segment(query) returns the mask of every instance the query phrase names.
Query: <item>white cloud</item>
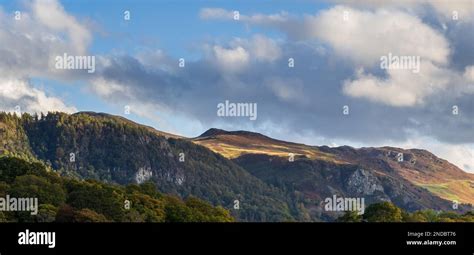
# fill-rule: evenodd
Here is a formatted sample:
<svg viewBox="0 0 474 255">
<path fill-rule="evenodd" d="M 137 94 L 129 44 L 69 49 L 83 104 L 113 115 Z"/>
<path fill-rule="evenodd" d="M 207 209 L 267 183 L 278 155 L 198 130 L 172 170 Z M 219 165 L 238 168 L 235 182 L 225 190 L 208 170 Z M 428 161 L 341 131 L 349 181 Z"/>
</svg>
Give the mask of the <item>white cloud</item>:
<svg viewBox="0 0 474 255">
<path fill-rule="evenodd" d="M 310 38 L 318 39 L 330 45 L 341 56 L 348 57 L 358 65 L 370 66 L 376 64 L 380 61 L 380 57 L 390 53 L 400 56 L 419 56 L 424 60 L 428 60 L 436 63 L 443 64 L 447 64 L 450 51 L 448 42 L 443 36 L 424 23 L 418 18 L 403 12 L 392 10 L 379 9 L 375 11 L 364 11 L 342 6 L 337 6 L 314 16 L 308 17 L 305 21 L 306 36 Z M 348 21 L 343 20 L 345 10 L 348 12 Z"/>
<path fill-rule="evenodd" d="M 108 79 L 99 78 L 91 81 L 90 85 L 87 89 L 91 92 L 98 95 L 113 105 L 118 107 L 124 111 L 126 106 L 130 112 L 129 114 L 136 115 L 151 121 L 156 128 L 162 131 L 170 132 L 174 134 L 178 134 L 181 132 L 174 129 L 168 122 L 169 119 L 173 120 L 181 117 L 175 112 L 174 112 L 166 106 L 157 101 L 150 102 L 136 97 L 136 96 L 133 86 L 114 81 L 106 80 Z M 196 121 L 190 120 L 187 121 L 196 125 Z M 130 118 L 130 116 L 125 115 L 126 118 Z"/>
<path fill-rule="evenodd" d="M 449 71 L 439 68 L 428 61 L 421 61 L 420 65 L 422 70 L 418 73 L 415 73 L 410 70 L 403 70 L 391 69 L 387 70 L 388 78 L 380 78 L 370 74 L 366 74 L 362 71 L 358 72 L 356 80 L 348 80 L 344 82 L 343 90 L 346 94 L 354 97 L 365 98 L 372 101 L 398 107 L 409 106 L 413 106 L 424 103 L 425 98 L 439 91 L 455 87 L 456 85 L 449 83 L 454 80 L 453 74 Z"/>
<path fill-rule="evenodd" d="M 288 79 L 280 78 L 274 77 L 276 78 L 270 78 L 265 81 L 265 85 L 270 88 L 270 89 L 275 95 L 279 99 L 285 102 L 298 103 L 298 104 L 303 103 L 308 103 L 307 99 L 304 92 L 304 85 L 300 80 L 296 79 Z"/>
<path fill-rule="evenodd" d="M 48 28 L 55 32 L 67 32 L 70 39 L 73 47 L 78 50 L 77 54 L 85 54 L 87 47 L 91 40 L 91 35 L 89 31 L 82 25 L 72 16 L 66 13 L 63 7 L 55 0 L 37 0 L 32 2 L 31 8 L 34 16 L 39 23 L 44 25 Z"/>
<path fill-rule="evenodd" d="M 207 59 L 214 63 L 214 66 L 224 74 L 234 74 L 243 72 L 250 65 L 252 61 L 263 62 L 273 62 L 281 57 L 281 50 L 277 42 L 274 40 L 265 36 L 258 34 L 249 39 L 235 38 L 226 45 L 217 44 L 207 45 L 204 47 L 207 52 Z"/>
<path fill-rule="evenodd" d="M 474 149 L 472 145 L 460 145 L 439 143 L 430 147 L 431 151 L 432 152 L 442 158 L 447 160 L 462 169 L 470 173 L 474 173 Z M 419 146 L 423 146 L 421 143 Z"/>
<path fill-rule="evenodd" d="M 0 105 L 2 110 L 10 111 L 15 106 L 20 106 L 23 111 L 32 112 L 62 111 L 67 112 L 77 111 L 74 107 L 68 106 L 60 99 L 49 95 L 27 82 L 30 78 L 44 78 L 60 80 L 69 80 L 79 77 L 84 73 L 70 71 L 58 70 L 54 68 L 54 58 L 65 53 L 72 54 L 86 54 L 86 50 L 92 38 L 91 33 L 72 16 L 65 11 L 58 1 L 52 0 L 37 0 L 25 2 L 26 10 L 21 10 L 21 17 L 18 21 L 9 14 L 5 13 L 0 8 L 0 39 L 2 45 L 0 49 L 0 89 L 1 101 Z"/>
<path fill-rule="evenodd" d="M 274 27 L 288 34 L 292 39 L 301 40 L 314 40 L 326 43 L 335 50 L 339 56 L 352 60 L 356 65 L 371 66 L 378 63 L 380 57 L 390 53 L 403 56 L 419 56 L 424 60 L 428 60 L 441 65 L 447 65 L 451 53 L 450 46 L 445 37 L 412 13 L 397 9 L 389 8 L 390 9 L 379 8 L 372 10 L 364 10 L 353 8 L 349 6 L 336 6 L 312 15 L 306 15 L 301 19 L 291 16 L 287 13 L 242 15 L 240 20 L 246 23 L 257 25 Z M 207 19 L 220 19 L 224 17 L 231 18 L 232 10 L 207 8 L 200 11 Z M 348 21 L 343 20 L 345 11 L 348 13 Z"/>
<path fill-rule="evenodd" d="M 93 80 L 92 80 L 90 88 L 94 93 L 102 97 L 110 97 L 116 94 L 130 95 L 131 94 L 128 88 L 120 84 L 106 80 L 102 78 L 98 78 Z"/>
<path fill-rule="evenodd" d="M 467 66 L 465 69 L 464 75 L 463 75 L 465 79 L 471 82 L 474 82 L 474 66 Z"/>
<path fill-rule="evenodd" d="M 225 9 L 219 8 L 204 8 L 202 9 L 201 9 L 199 14 L 200 18 L 205 19 L 217 19 L 228 20 L 233 19 L 234 13 L 233 11 L 229 11 Z"/>
<path fill-rule="evenodd" d="M 281 13 L 267 15 L 261 14 L 249 15 L 251 16 L 243 15 L 241 18 L 242 21 L 248 22 L 261 25 L 271 25 L 276 24 L 283 23 L 288 21 L 290 17 L 288 13 L 286 12 L 279 12 Z"/>
<path fill-rule="evenodd" d="M 71 79 L 74 77 L 79 77 L 84 74 L 80 72 L 58 70 L 54 68 L 55 61 L 55 57 L 67 53 L 70 55 L 79 54 L 85 54 L 91 39 L 91 35 L 87 28 L 78 23 L 73 17 L 66 13 L 57 1 L 47 0 L 36 0 L 38 1 L 27 2 L 27 10 L 21 10 L 21 20 L 16 20 L 12 18 L 11 14 L 4 13 L 0 8 L 0 36 L 2 44 L 0 51 L 0 74 L 4 77 L 22 78 L 29 77 L 44 77 L 56 79 Z"/>
<path fill-rule="evenodd" d="M 246 14 L 239 11 L 239 17 L 238 21 L 242 21 L 262 25 L 271 25 L 277 23 L 286 22 L 289 18 L 288 12 L 282 12 L 275 14 L 270 14 L 268 15 L 264 14 L 244 15 Z M 204 8 L 200 10 L 199 15 L 201 19 L 212 20 L 212 19 L 219 20 L 234 20 L 235 13 L 234 12 L 239 10 L 232 11 L 221 8 Z"/>
<path fill-rule="evenodd" d="M 2 79 L 0 82 L 0 110 L 10 112 L 14 111 L 15 107 L 19 106 L 22 112 L 36 113 L 52 111 L 60 111 L 70 113 L 76 112 L 78 110 L 74 107 L 68 106 L 59 98 L 49 96 L 44 92 L 31 86 L 26 80 Z"/>
<path fill-rule="evenodd" d="M 247 51 L 249 56 L 249 60 L 253 59 L 257 61 L 268 62 L 272 62 L 280 58 L 282 53 L 279 45 L 275 40 L 260 34 L 256 34 L 249 39 L 235 38 L 229 43 L 232 48 L 236 48 L 241 47 Z"/>
<path fill-rule="evenodd" d="M 260 35 L 255 35 L 252 39 L 251 41 L 250 50 L 252 57 L 258 60 L 267 61 L 271 62 L 277 59 L 281 56 L 281 50 L 275 41 L 264 36 Z"/>
<path fill-rule="evenodd" d="M 240 46 L 233 48 L 225 48 L 219 45 L 215 45 L 212 49 L 213 49 L 213 54 L 217 63 L 219 67 L 226 71 L 231 72 L 236 72 L 240 71 L 245 68 L 248 64 L 250 58 L 249 54 L 247 50 Z"/>
<path fill-rule="evenodd" d="M 411 14 L 392 9 L 360 10 L 344 6 L 336 6 L 315 16 L 307 17 L 304 22 L 306 30 L 305 34 L 308 39 L 321 40 L 335 50 L 336 54 L 342 57 L 351 59 L 355 67 L 380 68 L 381 57 L 390 54 L 397 56 L 420 58 L 420 73 L 415 73 L 408 69 L 397 70 L 391 69 L 386 70 L 387 77 L 378 77 L 371 74 L 359 73 L 355 80 L 344 81 L 343 93 L 354 97 L 365 98 L 371 101 L 398 107 L 411 106 L 424 104 L 426 98 L 437 93 L 445 92 L 456 87 L 456 91 L 469 91 L 461 87 L 467 87 L 458 73 L 449 69 L 450 46 L 444 36 Z M 344 12 L 348 13 L 348 20 L 343 20 Z"/>
</svg>

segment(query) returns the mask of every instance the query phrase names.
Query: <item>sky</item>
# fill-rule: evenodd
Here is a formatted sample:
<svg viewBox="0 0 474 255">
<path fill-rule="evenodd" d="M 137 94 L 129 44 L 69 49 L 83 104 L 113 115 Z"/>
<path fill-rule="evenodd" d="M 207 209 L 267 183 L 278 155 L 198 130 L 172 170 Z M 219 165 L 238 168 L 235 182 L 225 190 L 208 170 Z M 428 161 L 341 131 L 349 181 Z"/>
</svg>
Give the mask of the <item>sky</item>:
<svg viewBox="0 0 474 255">
<path fill-rule="evenodd" d="M 317 145 L 365 147 L 374 146 L 389 146 L 426 149 L 469 172 L 474 172 L 474 0 L 393 0 L 381 1 L 369 0 L 351 1 L 347 0 L 301 1 L 158 1 L 28 0 L 0 1 L 0 110 L 30 112 L 62 111 L 66 112 L 93 111 L 120 115 L 163 131 L 194 137 L 211 128 L 255 131 L 279 139 Z M 257 104 L 257 119 L 217 115 L 218 104 L 225 102 Z M 95 57 L 95 69 L 93 74 L 81 69 L 61 69 L 56 66 L 57 56 L 70 55 Z M 405 57 L 414 65 L 383 67 L 382 61 L 390 56 Z"/>
</svg>

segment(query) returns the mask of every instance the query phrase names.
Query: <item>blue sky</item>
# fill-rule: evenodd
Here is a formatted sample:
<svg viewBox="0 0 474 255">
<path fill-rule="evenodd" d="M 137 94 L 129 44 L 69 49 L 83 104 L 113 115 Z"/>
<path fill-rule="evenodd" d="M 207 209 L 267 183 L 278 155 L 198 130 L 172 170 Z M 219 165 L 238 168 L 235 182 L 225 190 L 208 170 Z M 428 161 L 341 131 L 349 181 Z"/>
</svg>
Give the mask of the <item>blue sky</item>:
<svg viewBox="0 0 474 255">
<path fill-rule="evenodd" d="M 192 137 L 214 127 L 233 130 L 242 129 L 260 132 L 280 139 L 318 145 L 389 146 L 427 149 L 469 171 L 474 171 L 474 106 L 472 102 L 474 78 L 474 8 L 469 0 L 439 1 L 386 1 L 382 4 L 371 0 L 352 1 L 346 0 L 302 1 L 94 1 L 21 0 L 17 1 L 0 1 L 0 38 L 3 49 L 0 53 L 0 110 L 9 111 L 18 104 L 27 112 L 59 110 L 68 112 L 95 111 L 120 115 L 162 130 Z M 96 73 L 88 74 L 79 70 L 59 70 L 52 65 L 54 57 L 64 54 L 96 56 Z M 258 117 L 255 121 L 240 117 L 222 118 L 216 114 L 216 106 L 225 101 L 258 104 Z M 417 75 L 408 69 L 382 68 L 380 59 L 389 54 L 419 58 L 420 71 Z M 240 11 L 241 18 L 238 22 L 231 18 L 234 10 Z M 14 13 L 19 9 L 24 15 L 21 20 L 14 20 Z M 178 58 L 186 59 L 185 69 L 178 67 Z M 131 12 L 131 20 L 125 21 L 122 16 L 126 10 Z M 124 115 L 125 105 L 130 105 L 132 114 Z M 343 106 L 350 107 L 350 114 L 343 116 Z M 295 66 L 290 68 L 288 60 L 295 59 Z M 455 105 L 461 114 L 451 114 Z"/>
<path fill-rule="evenodd" d="M 224 40 L 234 37 L 245 37 L 264 30 L 256 27 L 246 27 L 234 22 L 217 23 L 210 21 L 202 21 L 199 17 L 199 13 L 202 8 L 211 7 L 222 8 L 232 10 L 238 10 L 242 13 L 266 13 L 270 14 L 282 11 L 298 14 L 312 14 L 327 6 L 327 3 L 314 3 L 314 1 L 300 1 L 297 5 L 285 1 L 166 1 L 66 1 L 62 2 L 65 8 L 79 17 L 90 18 L 99 25 L 99 29 L 106 31 L 107 36 L 95 37 L 90 51 L 97 53 L 108 53 L 112 49 L 132 53 L 141 47 L 152 47 L 166 49 L 168 53 L 176 57 L 196 56 L 196 43 L 205 40 L 210 37 Z M 126 9 L 131 12 L 131 21 L 122 21 L 123 13 Z M 123 35 L 130 35 L 127 39 Z M 280 35 L 275 32 L 275 36 Z"/>
<path fill-rule="evenodd" d="M 283 11 L 295 14 L 312 14 L 329 5 L 328 3 L 316 3 L 312 1 L 299 1 L 297 5 L 285 1 L 153 1 L 111 1 L 75 0 L 77 1 L 60 1 L 66 11 L 73 14 L 76 18 L 91 22 L 92 29 L 96 34 L 89 49 L 91 54 L 105 54 L 116 53 L 133 55 L 145 49 L 163 49 L 171 56 L 177 59 L 182 57 L 188 60 L 198 59 L 201 55 L 198 44 L 209 40 L 226 41 L 236 37 L 248 37 L 256 33 L 261 33 L 265 30 L 257 27 L 246 27 L 232 21 L 220 23 L 209 21 L 202 21 L 199 17 L 199 13 L 202 8 L 211 7 L 237 10 L 242 13 L 277 13 Z M 107 112 L 112 114 L 123 115 L 123 109 L 103 102 L 93 95 L 76 84 L 48 79 L 33 77 L 33 83 L 36 87 L 45 88 L 44 84 L 48 84 L 47 88 L 50 93 L 60 96 L 73 105 L 80 111 L 96 111 Z M 2 5 L 8 13 L 23 9 L 25 4 L 20 1 L 8 1 Z M 133 114 L 125 116 L 138 122 L 162 128 L 158 123 Z M 175 118 L 171 115 L 168 121 L 178 126 L 185 126 L 186 119 Z M 184 135 L 192 136 L 196 134 L 196 129 L 173 129 Z M 286 35 L 277 31 L 266 32 L 268 37 L 280 38 Z M 123 20 L 124 12 L 129 10 L 132 18 L 128 21 Z M 78 80 L 79 84 L 84 82 Z"/>
</svg>

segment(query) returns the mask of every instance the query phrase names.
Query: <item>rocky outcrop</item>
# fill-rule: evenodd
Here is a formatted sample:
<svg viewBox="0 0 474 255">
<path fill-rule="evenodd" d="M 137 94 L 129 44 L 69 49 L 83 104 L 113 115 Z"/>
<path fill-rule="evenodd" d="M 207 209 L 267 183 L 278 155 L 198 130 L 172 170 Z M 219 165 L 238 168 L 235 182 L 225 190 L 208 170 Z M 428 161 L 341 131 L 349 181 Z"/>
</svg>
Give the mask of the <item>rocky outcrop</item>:
<svg viewBox="0 0 474 255">
<path fill-rule="evenodd" d="M 383 187 L 375 176 L 373 176 L 370 172 L 360 168 L 355 171 L 348 179 L 347 184 L 347 189 L 350 193 L 354 193 L 360 195 L 373 195 L 376 191 L 385 192 Z"/>
</svg>

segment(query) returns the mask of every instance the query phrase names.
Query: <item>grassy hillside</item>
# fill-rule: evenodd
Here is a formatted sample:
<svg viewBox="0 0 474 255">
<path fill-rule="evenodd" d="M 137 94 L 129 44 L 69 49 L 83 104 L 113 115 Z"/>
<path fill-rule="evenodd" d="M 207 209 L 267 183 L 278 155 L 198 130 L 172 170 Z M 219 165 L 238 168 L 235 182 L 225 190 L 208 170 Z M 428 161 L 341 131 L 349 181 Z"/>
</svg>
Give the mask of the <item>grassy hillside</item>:
<svg viewBox="0 0 474 255">
<path fill-rule="evenodd" d="M 200 136 L 191 140 L 197 144 L 202 145 L 230 159 L 233 159 L 248 154 L 263 154 L 289 158 L 291 153 L 295 157 L 303 157 L 311 159 L 319 159 L 334 162 L 343 163 L 331 154 L 320 151 L 318 148 L 301 144 L 286 142 L 270 138 L 261 134 L 244 131 L 236 131 L 232 132 L 216 129 L 211 129 Z"/>
<path fill-rule="evenodd" d="M 268 175 L 274 179 L 280 177 L 284 182 L 292 178 L 286 175 L 290 173 L 299 176 L 295 181 L 300 182 L 307 178 L 300 175 L 309 164 L 318 165 L 318 162 L 323 162 L 327 165 L 333 165 L 332 170 L 328 170 L 317 166 L 310 167 L 308 171 L 325 171 L 329 175 L 351 166 L 364 169 L 380 179 L 391 185 L 397 184 L 390 189 L 397 191 L 389 196 L 399 201 L 398 205 L 408 209 L 433 208 L 437 207 L 446 209 L 447 205 L 455 200 L 460 203 L 474 204 L 474 175 L 465 172 L 445 160 L 439 158 L 427 151 L 418 149 L 406 150 L 390 147 L 356 149 L 346 146 L 332 148 L 325 146 L 310 146 L 277 140 L 255 133 L 240 131 L 227 131 L 216 129 L 211 129 L 193 140 L 196 143 L 202 145 L 230 159 L 234 159 L 242 166 L 251 172 L 256 171 L 254 162 L 249 163 L 247 155 L 264 155 L 281 157 L 284 166 L 276 166 L 281 169 L 296 169 L 292 171 L 284 171 L 275 173 L 272 169 L 276 167 L 266 159 L 257 161 L 258 169 L 264 169 L 255 175 L 265 181 L 268 179 L 261 177 Z M 396 185 L 404 185 L 411 188 L 405 191 L 400 190 Z M 294 155 L 295 164 L 288 163 L 290 153 Z M 435 198 L 430 197 L 434 196 L 450 201 L 449 203 L 441 202 Z M 405 159 L 400 163 L 397 158 L 400 152 Z M 328 180 L 314 180 L 314 182 L 323 185 Z M 344 183 L 339 183 L 338 186 L 344 186 Z M 419 193 L 424 195 L 408 195 Z M 303 161 L 309 163 L 302 163 L 298 161 Z M 321 191 L 321 186 L 317 188 Z"/>
<path fill-rule="evenodd" d="M 442 198 L 451 201 L 455 200 L 460 203 L 474 204 L 474 175 L 467 173 L 445 160 L 444 160 L 425 150 L 415 149 L 404 150 L 404 149 L 389 147 L 384 147 L 380 148 L 363 148 L 356 150 L 351 150 L 336 148 L 332 151 L 344 160 L 357 163 L 362 166 L 373 169 L 380 173 L 394 173 L 413 184 L 425 189 Z M 401 153 L 403 156 L 403 161 L 399 162 L 396 157 Z"/>
</svg>

